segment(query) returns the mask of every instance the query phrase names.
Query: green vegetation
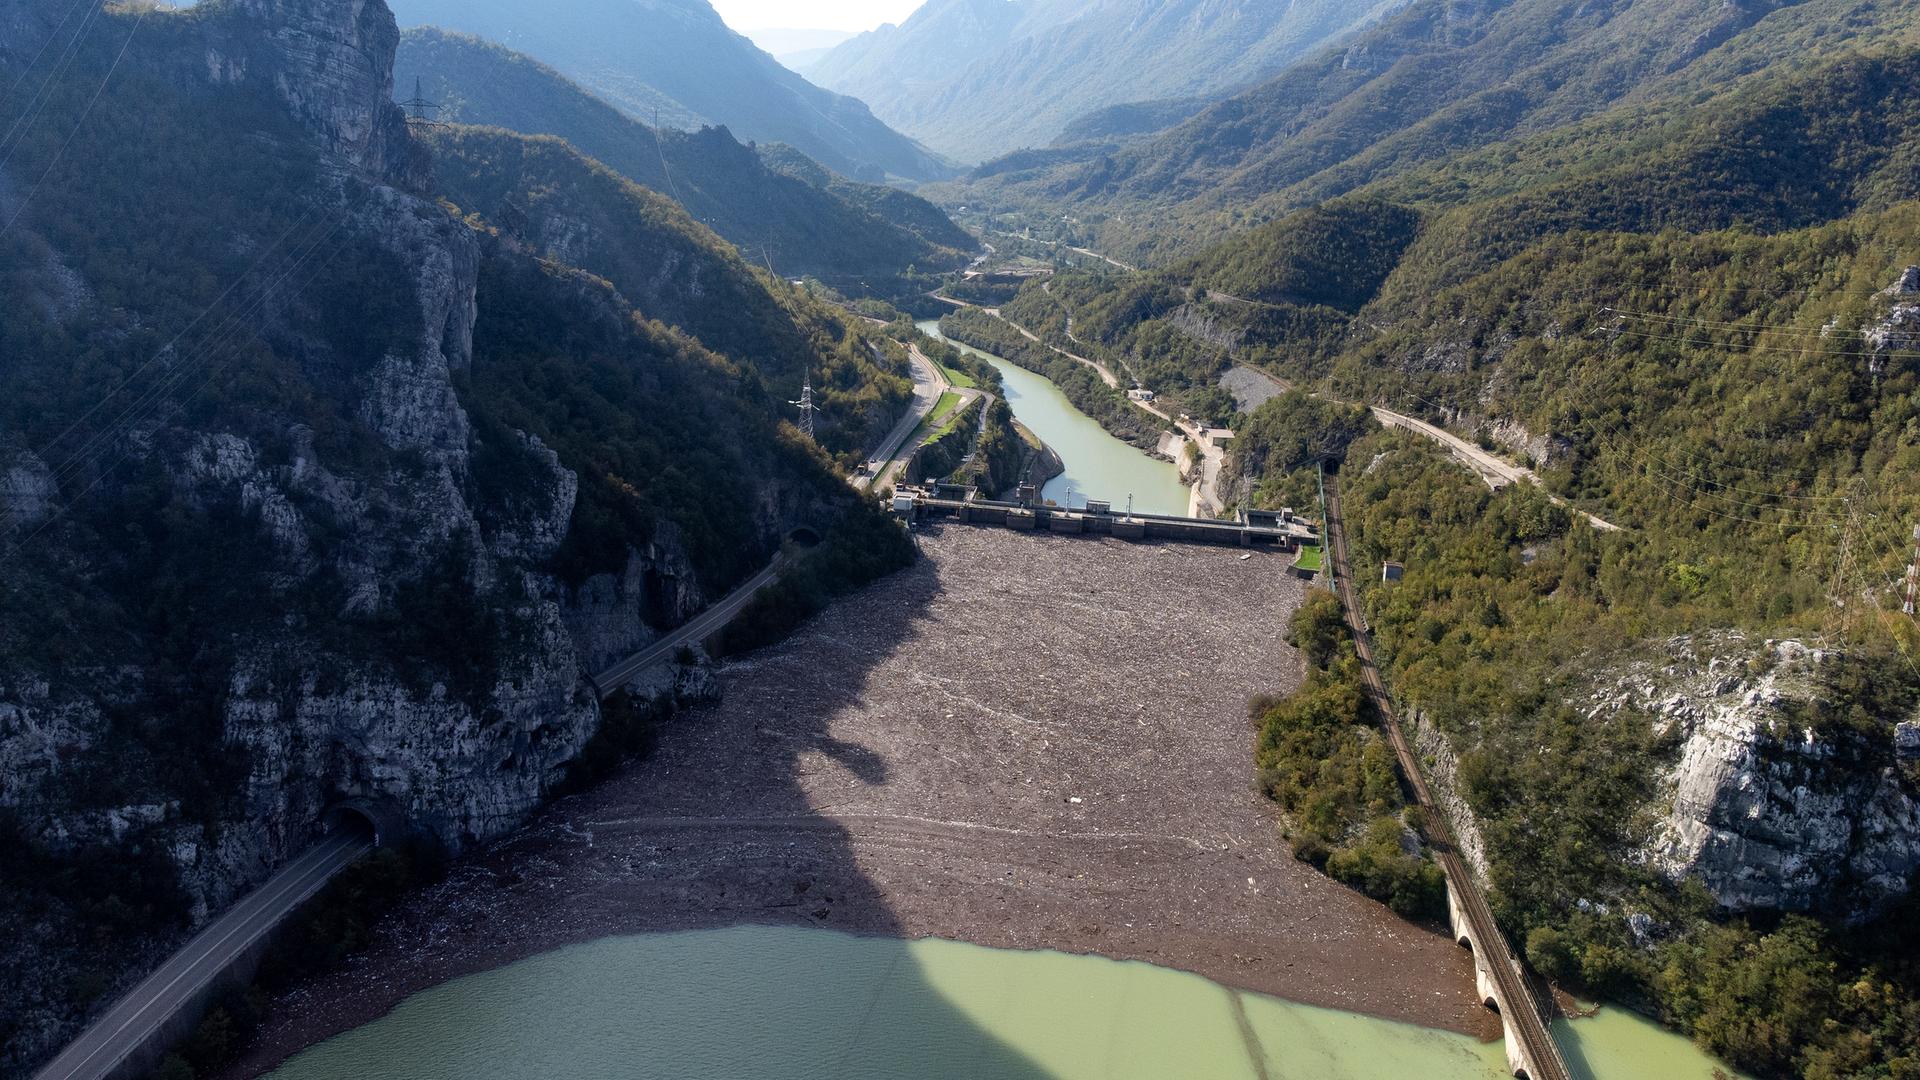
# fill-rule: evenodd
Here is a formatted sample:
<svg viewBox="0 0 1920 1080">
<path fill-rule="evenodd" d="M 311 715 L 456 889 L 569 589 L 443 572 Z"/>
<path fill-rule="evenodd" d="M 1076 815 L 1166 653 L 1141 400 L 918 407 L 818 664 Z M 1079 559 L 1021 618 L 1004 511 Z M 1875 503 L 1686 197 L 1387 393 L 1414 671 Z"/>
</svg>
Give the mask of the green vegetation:
<svg viewBox="0 0 1920 1080">
<path fill-rule="evenodd" d="M 949 367 L 936 361 L 936 365 L 944 376 L 953 386 L 963 389 L 979 389 L 979 383 L 974 376 L 963 370 Z"/>
<path fill-rule="evenodd" d="M 27 928 L 0 957 L 0 1069 L 89 1007 L 183 931 L 189 899 L 170 852 L 251 852 L 260 758 L 243 735 L 292 739 L 300 696 L 348 694 L 353 680 L 444 699 L 492 731 L 501 693 L 518 693 L 557 602 L 592 574 L 620 573 L 655 540 L 690 560 L 698 589 L 716 596 L 764 565 L 792 518 L 828 539 L 791 591 L 792 612 L 895 568 L 913 549 L 846 488 L 828 457 L 793 431 L 789 402 L 803 370 L 815 374 L 827 449 L 852 454 L 908 395 L 904 353 L 851 319 L 755 271 L 679 208 L 548 141 L 469 131 L 446 132 L 440 174 L 473 214 L 406 196 L 330 159 L 283 102 L 254 6 L 211 0 L 188 11 L 137 15 L 112 4 L 95 15 L 37 123 L 23 126 L 8 175 L 47 178 L 0 244 L 0 473 L 36 453 L 60 471 L 55 517 L 0 537 L 0 644 L 7 705 L 59 720 L 58 746 L 20 751 L 0 820 L 0 922 Z M 340 779 L 347 758 L 290 758 L 289 808 Z M 442 300 L 452 375 L 422 354 L 423 310 Z M 207 79 L 208 43 L 251 52 L 246 77 Z M 479 298 L 470 366 L 461 345 L 461 287 L 472 282 Z M 574 251 L 541 230 L 576 215 L 592 238 Z M 607 756 L 629 753 L 645 741 L 640 722 L 614 724 Z M 567 516 L 555 458 L 580 484 Z M 427 176 L 400 146 L 405 183 Z M 592 273 L 538 256 L 576 256 Z"/>
<path fill-rule="evenodd" d="M 1323 549 L 1317 545 L 1303 545 L 1294 564 L 1296 568 L 1306 572 L 1315 573 L 1321 572 L 1325 567 L 1325 555 Z"/>
<path fill-rule="evenodd" d="M 905 472 L 909 481 L 917 483 L 948 478 L 957 470 L 974 446 L 981 413 L 986 403 L 981 399 L 947 419 L 916 453 Z"/>
<path fill-rule="evenodd" d="M 941 331 L 949 337 L 995 355 L 1046 378 L 1060 388 L 1069 401 L 1117 437 L 1145 450 L 1156 448 L 1165 424 L 1132 404 L 1123 392 L 1108 386 L 1093 369 L 1028 338 L 1006 322 L 977 309 L 963 309 L 942 317 Z"/>
<path fill-rule="evenodd" d="M 1310 669 L 1305 686 L 1283 700 L 1257 700 L 1251 709 L 1260 729 L 1256 752 L 1261 788 L 1287 812 L 1287 835 L 1297 857 L 1325 870 L 1332 877 L 1382 901 L 1408 917 L 1441 918 L 1445 913 L 1445 885 L 1440 869 L 1422 855 L 1408 852 L 1415 833 L 1404 820 L 1407 811 L 1391 749 L 1374 727 L 1378 722 L 1361 689 L 1357 664 L 1338 599 L 1330 592 L 1315 590 L 1294 617 L 1290 640 L 1309 657 Z"/>
<path fill-rule="evenodd" d="M 696 131 L 656 130 L 621 112 L 543 64 L 480 39 L 422 27 L 404 34 L 396 68 L 396 85 L 409 93 L 417 80 L 428 98 L 440 102 L 442 120 L 559 138 L 634 183 L 680 202 L 692 217 L 735 244 L 757 266 L 769 262 L 785 276 L 817 275 L 844 289 L 875 282 L 873 292 L 916 265 L 931 270 L 959 265 L 975 242 L 928 202 L 896 189 L 844 180 L 789 147 L 748 148 L 723 129 L 690 124 Z M 469 206 L 499 221 L 496 205 Z M 441 143 L 471 140 L 467 134 Z"/>
<path fill-rule="evenodd" d="M 1371 435 L 1354 446 L 1355 456 L 1382 454 L 1378 466 L 1342 479 L 1366 606 L 1399 698 L 1444 730 L 1461 754 L 1460 779 L 1490 846 L 1497 913 L 1542 972 L 1573 986 L 1648 1009 L 1743 1069 L 1767 1076 L 1899 1077 L 1920 1046 L 1920 981 L 1890 941 L 1903 930 L 1899 914 L 1853 934 L 1836 934 L 1807 919 L 1721 921 L 1697 886 L 1675 890 L 1631 858 L 1661 765 L 1674 748 L 1642 714 L 1590 715 L 1564 699 L 1569 673 L 1594 670 L 1644 637 L 1745 621 L 1698 585 L 1676 595 L 1671 575 L 1644 572 L 1677 537 L 1607 535 L 1574 524 L 1538 492 L 1519 487 L 1496 494 L 1429 445 L 1398 432 Z M 1900 688 L 1891 704 L 1836 683 L 1827 716 L 1807 722 L 1837 734 L 1878 726 L 1910 709 L 1912 674 L 1899 659 L 1885 658 L 1864 679 L 1885 691 Z M 1407 579 L 1389 589 L 1371 585 L 1382 558 L 1406 559 Z M 1630 912 L 1650 917 L 1662 936 L 1652 946 L 1638 942 L 1625 921 Z"/>
<path fill-rule="evenodd" d="M 950 414 L 960 402 L 960 395 L 953 391 L 945 391 L 936 402 L 934 408 L 930 411 L 927 424 L 936 429 L 951 419 Z"/>
<path fill-rule="evenodd" d="M 1814 65 L 1912 48 L 1920 38 L 1920 16 L 1911 7 L 1872 0 L 1836 0 L 1731 8 L 1708 0 L 1572 10 L 1561 0 L 1469 5 L 1417 3 L 1185 123 L 1123 148 L 1091 147 L 1019 155 L 981 168 L 949 198 L 1036 226 L 1059 221 L 1067 199 L 1080 243 L 1134 261 L 1175 262 L 1232 232 L 1358 191 L 1404 183 L 1421 191 L 1420 201 L 1456 199 L 1466 190 L 1458 168 L 1476 155 L 1482 174 L 1516 186 L 1536 183 L 1544 172 L 1640 151 L 1650 140 L 1703 141 L 1684 127 L 1725 111 L 1723 100 Z M 1766 138 L 1748 146 L 1790 170 L 1822 159 L 1850 169 L 1864 160 L 1806 157 L 1793 140 L 1771 146 Z M 1797 107 L 1788 104 L 1771 119 L 1791 126 Z M 1583 201 L 1566 204 L 1576 215 L 1591 207 Z"/>
<path fill-rule="evenodd" d="M 1008 493 L 1021 481 L 1021 471 L 1030 449 L 1019 433 L 1011 409 L 1003 399 L 996 397 L 987 409 L 972 463 L 960 466 L 949 478 L 952 482 L 974 486 L 991 497 Z"/>
<path fill-rule="evenodd" d="M 1366 408 L 1329 402 L 1296 390 L 1268 401 L 1240 422 L 1225 470 L 1230 475 L 1245 475 L 1259 478 L 1258 499 L 1263 506 L 1300 508 L 1318 504 L 1317 465 L 1324 463 L 1336 464 L 1345 459 L 1353 442 L 1378 426 Z"/>
<path fill-rule="evenodd" d="M 1414 4 L 1370 33 L 1182 126 L 1105 155 L 1047 152 L 981 170 L 965 197 L 992 214 L 1086 221 L 1035 234 L 1150 256 L 1158 268 L 1127 278 L 1071 271 L 1007 304 L 1008 314 L 1058 345 L 1070 325 L 1079 347 L 1176 399 L 1204 394 L 1230 362 L 1259 367 L 1325 396 L 1285 395 L 1240 421 L 1231 470 L 1252 471 L 1262 506 L 1311 506 L 1316 459 L 1338 459 L 1358 575 L 1390 685 L 1456 749 L 1460 786 L 1487 837 L 1496 914 L 1538 967 L 1571 986 L 1642 1008 L 1757 1076 L 1871 1080 L 1915 1075 L 1920 1052 L 1920 979 L 1898 911 L 1849 928 L 1850 888 L 1815 902 L 1819 918 L 1767 911 L 1731 918 L 1693 883 L 1658 876 L 1643 856 L 1678 736 L 1642 713 L 1593 713 L 1589 680 L 1657 656 L 1671 636 L 1741 630 L 1752 640 L 1827 635 L 1843 535 L 1860 570 L 1844 590 L 1859 618 L 1817 707 L 1798 718 L 1864 777 L 1884 775 L 1892 723 L 1912 717 L 1920 637 L 1894 598 L 1920 508 L 1920 335 L 1889 288 L 1920 255 L 1913 147 L 1920 114 L 1898 89 L 1920 78 L 1920 17 L 1912 7 L 1853 0 L 1732 8 L 1712 2 L 1586 6 L 1519 0 L 1487 5 Z M 1423 439 L 1388 431 L 1325 398 L 1388 404 L 1530 462 L 1550 490 L 1627 528 L 1600 533 L 1526 484 L 1498 493 Z M 1285 734 L 1354 759 L 1328 679 L 1320 676 Z M 1299 811 L 1362 805 L 1363 785 L 1315 782 L 1305 752 L 1274 790 Z M 1386 560 L 1407 564 L 1401 584 L 1377 585 Z"/>
</svg>

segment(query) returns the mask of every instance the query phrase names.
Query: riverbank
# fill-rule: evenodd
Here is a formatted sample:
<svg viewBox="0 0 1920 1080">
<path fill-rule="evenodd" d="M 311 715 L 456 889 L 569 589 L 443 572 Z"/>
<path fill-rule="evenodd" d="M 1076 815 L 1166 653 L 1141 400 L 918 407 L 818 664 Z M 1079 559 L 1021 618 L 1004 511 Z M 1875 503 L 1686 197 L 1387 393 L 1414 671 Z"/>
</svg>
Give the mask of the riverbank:
<svg viewBox="0 0 1920 1080">
<path fill-rule="evenodd" d="M 1278 836 L 1273 808 L 1254 791 L 1246 698 L 1291 689 L 1301 665 L 1280 631 L 1304 593 L 1276 558 L 1206 548 L 1152 547 L 954 527 L 922 534 L 923 562 L 837 605 L 785 643 L 722 671 L 723 700 L 671 721 L 656 754 L 587 794 L 554 804 L 526 830 L 459 863 L 446 883 L 415 896 L 376 929 L 374 946 L 343 972 L 289 994 L 238 1076 L 253 1075 L 307 1045 L 377 1017 L 417 990 L 562 946 L 615 934 L 756 924 L 816 926 L 909 939 L 936 937 L 1004 948 L 1043 949 L 1142 960 L 1287 999 L 1487 1037 L 1498 1027 L 1473 997 L 1470 958 L 1444 935 L 1413 926 L 1292 859 Z"/>
<path fill-rule="evenodd" d="M 1176 515 L 1187 514 L 1192 494 L 1181 482 L 1177 465 L 1122 441 L 1078 407 L 1064 391 L 1051 380 L 1005 358 L 944 337 L 937 322 L 919 323 L 921 331 L 995 367 L 1008 403 L 1021 423 L 1055 453 L 1049 456 L 1059 468 L 1047 467 L 1045 481 L 1039 486 L 1043 497 L 1059 504 L 1079 506 L 1091 499 L 1111 502 L 1115 506 L 1133 505 L 1140 511 Z"/>
</svg>

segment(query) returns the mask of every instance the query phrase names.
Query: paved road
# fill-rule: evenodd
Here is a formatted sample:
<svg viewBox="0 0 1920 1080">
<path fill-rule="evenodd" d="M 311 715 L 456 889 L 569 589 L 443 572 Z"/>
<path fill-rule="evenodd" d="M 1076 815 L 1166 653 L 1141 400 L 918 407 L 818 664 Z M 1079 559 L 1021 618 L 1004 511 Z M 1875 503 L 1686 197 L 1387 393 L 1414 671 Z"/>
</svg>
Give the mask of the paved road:
<svg viewBox="0 0 1920 1080">
<path fill-rule="evenodd" d="M 1371 406 L 1372 413 L 1385 425 L 1413 432 L 1438 443 L 1480 475 L 1495 489 L 1516 484 L 1528 483 L 1546 490 L 1534 470 L 1513 464 L 1442 428 L 1424 421 L 1377 406 Z M 1600 531 L 1615 532 L 1623 531 L 1620 527 L 1593 514 L 1577 509 L 1560 497 L 1548 493 L 1548 497 L 1556 504 L 1580 516 Z"/>
<path fill-rule="evenodd" d="M 610 697 L 630 680 L 649 667 L 670 658 L 680 647 L 692 645 L 712 635 L 732 621 L 747 605 L 759 591 L 775 580 L 787 561 L 786 553 L 782 552 L 765 568 L 724 599 L 711 606 L 685 625 L 661 638 L 644 649 L 594 677 L 595 688 L 603 698 Z"/>
<path fill-rule="evenodd" d="M 942 395 L 952 389 L 951 383 L 940 369 L 915 345 L 909 345 L 909 352 L 915 389 L 912 407 L 882 442 L 870 459 L 865 474 L 853 480 L 854 487 L 863 491 L 883 486 L 886 474 L 890 472 L 906 441 L 933 411 Z"/>
<path fill-rule="evenodd" d="M 1336 478 L 1326 478 L 1327 532 L 1337 592 L 1342 602 L 1359 658 L 1366 692 L 1378 711 L 1403 773 L 1413 790 L 1426 822 L 1425 831 L 1449 882 L 1461 899 L 1476 952 L 1490 970 L 1498 988 L 1500 1001 L 1510 1008 L 1501 1015 L 1537 1067 L 1531 1080 L 1571 1080 L 1571 1075 L 1542 1017 L 1542 1007 L 1527 981 L 1521 977 L 1509 947 L 1478 884 L 1461 857 L 1449 825 L 1426 780 L 1419 757 L 1406 738 L 1392 700 L 1381 677 L 1371 649 L 1370 631 L 1357 601 Z"/>
<path fill-rule="evenodd" d="M 372 839 L 348 830 L 328 837 L 295 860 L 213 922 L 135 988 L 38 1074 L 36 1080 L 96 1080 L 106 1076 L 155 1035 L 156 1031 L 197 996 L 302 903 L 312 898 L 337 874 L 372 849 Z"/>
</svg>

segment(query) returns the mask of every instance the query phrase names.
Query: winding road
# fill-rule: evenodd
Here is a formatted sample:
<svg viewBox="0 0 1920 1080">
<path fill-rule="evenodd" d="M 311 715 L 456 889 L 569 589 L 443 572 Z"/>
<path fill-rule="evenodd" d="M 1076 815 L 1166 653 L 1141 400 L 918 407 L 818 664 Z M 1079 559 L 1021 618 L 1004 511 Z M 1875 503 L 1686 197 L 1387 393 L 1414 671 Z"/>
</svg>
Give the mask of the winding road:
<svg viewBox="0 0 1920 1080">
<path fill-rule="evenodd" d="M 712 605 L 686 624 L 662 637 L 644 649 L 593 677 L 592 681 L 599 696 L 604 700 L 620 690 L 630 680 L 648 668 L 671 657 L 680 647 L 692 645 L 712 635 L 733 621 L 761 590 L 774 581 L 788 561 L 787 553 L 783 551 L 775 556 L 769 565 L 722 600 Z"/>
<path fill-rule="evenodd" d="M 342 829 L 301 855 L 205 928 L 122 999 L 36 1075 L 37 1080 L 98 1080 L 113 1075 L 130 1057 L 157 1036 L 172 1019 L 210 989 L 218 978 L 263 940 L 289 914 L 319 892 L 333 877 L 374 848 L 372 837 Z"/>
</svg>

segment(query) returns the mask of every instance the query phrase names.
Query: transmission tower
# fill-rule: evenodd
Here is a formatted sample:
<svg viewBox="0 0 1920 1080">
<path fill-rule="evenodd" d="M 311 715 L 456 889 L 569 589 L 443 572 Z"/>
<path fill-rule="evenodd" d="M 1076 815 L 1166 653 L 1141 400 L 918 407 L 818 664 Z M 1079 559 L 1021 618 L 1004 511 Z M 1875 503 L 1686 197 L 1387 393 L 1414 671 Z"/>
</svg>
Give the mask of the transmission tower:
<svg viewBox="0 0 1920 1080">
<path fill-rule="evenodd" d="M 800 429 L 809 440 L 817 441 L 815 420 L 817 409 L 810 380 L 810 368 L 803 380 L 803 390 L 800 399 L 789 403 L 801 411 Z"/>
<path fill-rule="evenodd" d="M 1911 617 L 1915 616 L 1920 609 L 1920 525 L 1914 528 L 1915 551 L 1913 559 L 1909 566 L 1905 601 L 1903 607 L 1905 614 Z"/>
<path fill-rule="evenodd" d="M 438 125 L 437 114 L 441 104 L 425 99 L 422 80 L 417 77 L 415 91 L 412 99 L 398 103 L 405 110 L 408 124 L 412 126 L 432 127 Z"/>
<path fill-rule="evenodd" d="M 1829 597 L 1832 607 L 1829 614 L 1827 632 L 1830 643 L 1841 649 L 1851 648 L 1857 638 L 1857 632 L 1867 604 L 1866 589 L 1862 580 L 1859 541 L 1865 513 L 1865 480 L 1856 480 L 1847 497 L 1845 523 L 1841 527 L 1840 545 Z"/>
</svg>

